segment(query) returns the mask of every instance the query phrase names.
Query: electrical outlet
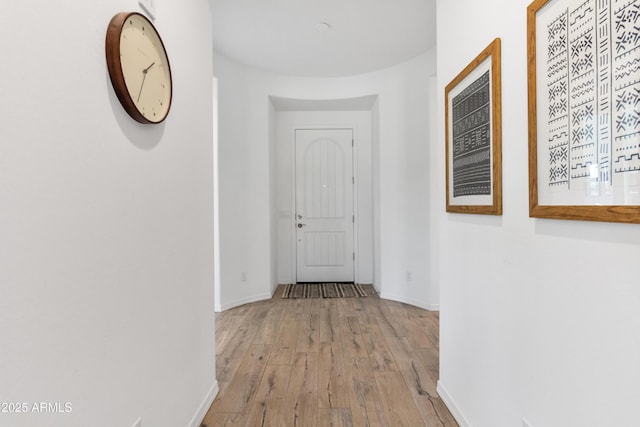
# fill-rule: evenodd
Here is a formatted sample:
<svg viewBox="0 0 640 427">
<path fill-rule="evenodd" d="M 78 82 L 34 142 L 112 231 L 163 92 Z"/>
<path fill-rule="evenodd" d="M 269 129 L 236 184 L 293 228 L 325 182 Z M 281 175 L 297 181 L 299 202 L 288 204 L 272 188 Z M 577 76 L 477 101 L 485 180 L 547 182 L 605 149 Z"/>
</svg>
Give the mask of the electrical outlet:
<svg viewBox="0 0 640 427">
<path fill-rule="evenodd" d="M 141 6 L 144 11 L 148 14 L 151 19 L 155 19 L 156 15 L 155 0 L 138 0 L 139 5 Z"/>
<path fill-rule="evenodd" d="M 522 423 L 522 427 L 532 427 L 532 426 L 526 418 L 523 418 Z"/>
<path fill-rule="evenodd" d="M 246 282 L 247 280 L 247 274 L 246 272 L 242 272 L 241 275 L 241 280 L 242 282 Z"/>
<path fill-rule="evenodd" d="M 411 282 L 412 280 L 412 273 L 411 271 L 407 271 L 406 274 L 406 280 L 407 282 Z"/>
<path fill-rule="evenodd" d="M 142 427 L 142 418 L 138 418 L 138 420 L 134 423 L 132 427 Z"/>
</svg>

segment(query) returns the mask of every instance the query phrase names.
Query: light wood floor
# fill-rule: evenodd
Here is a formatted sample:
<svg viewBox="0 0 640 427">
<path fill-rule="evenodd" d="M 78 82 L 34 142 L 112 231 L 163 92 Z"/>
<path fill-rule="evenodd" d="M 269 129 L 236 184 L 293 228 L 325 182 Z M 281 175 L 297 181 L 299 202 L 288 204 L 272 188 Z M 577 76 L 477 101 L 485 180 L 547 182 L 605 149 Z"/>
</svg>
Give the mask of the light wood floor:
<svg viewBox="0 0 640 427">
<path fill-rule="evenodd" d="M 216 321 L 216 369 L 220 391 L 202 423 L 202 427 L 227 426 L 408 426 L 458 426 L 436 392 L 436 383 L 438 376 L 438 313 L 430 312 L 408 305 L 380 299 L 367 285 L 367 298 L 321 299 L 281 299 L 282 286 L 271 300 L 245 305 L 218 314 Z"/>
</svg>

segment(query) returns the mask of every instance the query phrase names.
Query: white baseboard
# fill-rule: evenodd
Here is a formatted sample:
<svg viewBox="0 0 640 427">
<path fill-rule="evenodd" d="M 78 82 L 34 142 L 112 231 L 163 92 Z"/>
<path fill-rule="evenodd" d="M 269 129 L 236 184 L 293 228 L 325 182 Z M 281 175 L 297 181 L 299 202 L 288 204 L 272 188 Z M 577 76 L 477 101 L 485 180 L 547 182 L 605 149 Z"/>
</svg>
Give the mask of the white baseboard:
<svg viewBox="0 0 640 427">
<path fill-rule="evenodd" d="M 460 427 L 471 427 L 471 425 L 465 417 L 459 407 L 454 400 L 447 391 L 441 381 L 438 381 L 437 386 L 437 391 L 440 397 L 458 423 Z"/>
<path fill-rule="evenodd" d="M 219 384 L 216 380 L 205 398 L 197 412 L 189 424 L 189 427 L 200 427 L 202 422 L 213 402 L 219 391 Z"/>
<path fill-rule="evenodd" d="M 214 308 L 215 312 L 220 312 L 228 310 L 245 304 L 271 299 L 271 295 L 267 293 L 262 294 L 251 296 L 234 301 L 232 301 L 222 305 L 216 304 Z"/>
<path fill-rule="evenodd" d="M 426 304 L 422 301 L 417 300 L 383 292 L 379 294 L 380 298 L 386 299 L 407 304 L 411 305 L 430 311 L 439 311 L 439 305 Z M 436 309 L 433 308 L 436 307 Z"/>
</svg>

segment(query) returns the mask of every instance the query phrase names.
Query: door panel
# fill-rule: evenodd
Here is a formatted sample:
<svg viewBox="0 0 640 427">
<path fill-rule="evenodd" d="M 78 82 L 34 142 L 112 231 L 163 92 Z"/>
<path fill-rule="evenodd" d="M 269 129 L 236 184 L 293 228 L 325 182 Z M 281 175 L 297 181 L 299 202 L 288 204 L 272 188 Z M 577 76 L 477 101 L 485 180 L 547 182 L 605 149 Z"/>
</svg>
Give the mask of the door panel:
<svg viewBox="0 0 640 427">
<path fill-rule="evenodd" d="M 335 129 L 333 130 L 296 130 L 296 206 L 297 282 L 308 282 L 353 281 L 354 274 L 353 247 L 353 162 L 352 129 Z"/>
</svg>

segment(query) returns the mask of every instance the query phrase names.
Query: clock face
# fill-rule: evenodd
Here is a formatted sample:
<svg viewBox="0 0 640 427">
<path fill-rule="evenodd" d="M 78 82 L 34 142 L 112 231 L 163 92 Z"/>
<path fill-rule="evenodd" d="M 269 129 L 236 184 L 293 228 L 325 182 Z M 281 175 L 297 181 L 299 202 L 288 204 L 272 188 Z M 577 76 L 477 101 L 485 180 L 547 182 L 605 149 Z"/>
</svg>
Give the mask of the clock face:
<svg viewBox="0 0 640 427">
<path fill-rule="evenodd" d="M 107 60 L 112 81 L 116 92 L 125 109 L 135 120 L 144 123 L 158 123 L 164 120 L 170 109 L 172 94 L 171 72 L 168 59 L 162 42 L 155 28 L 143 15 L 136 13 L 121 13 L 114 17 L 107 33 Z"/>
</svg>

